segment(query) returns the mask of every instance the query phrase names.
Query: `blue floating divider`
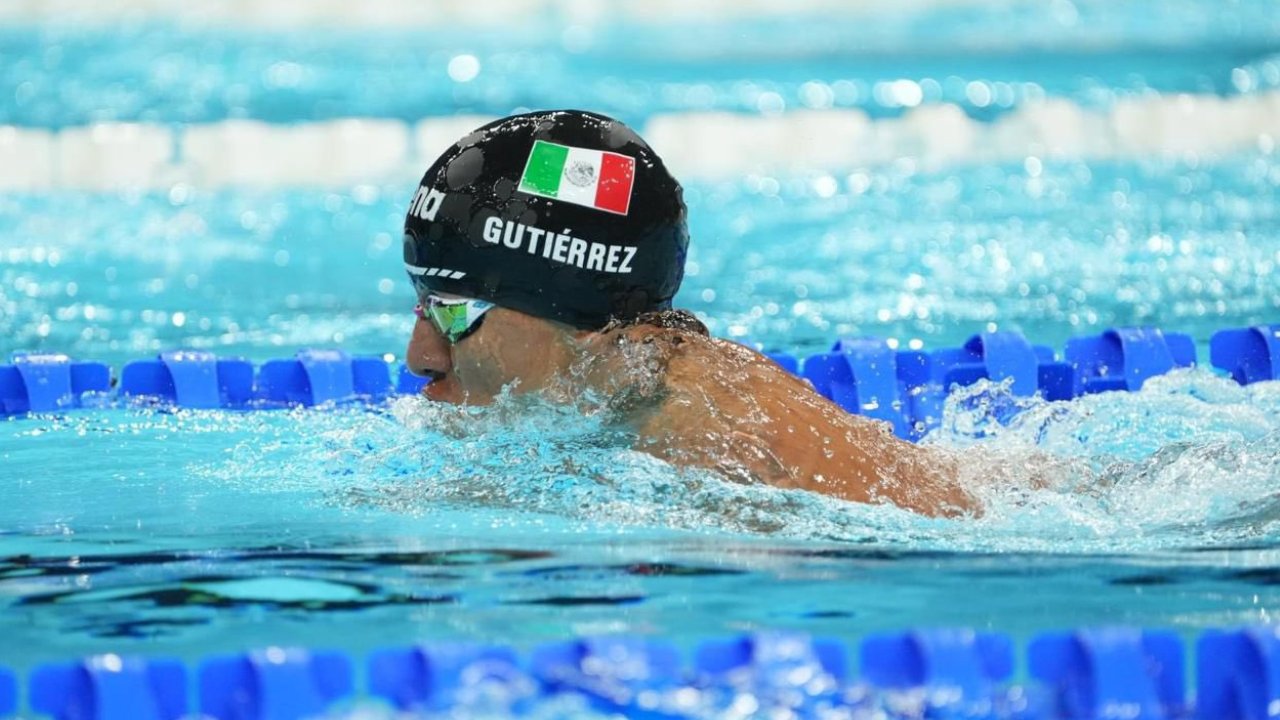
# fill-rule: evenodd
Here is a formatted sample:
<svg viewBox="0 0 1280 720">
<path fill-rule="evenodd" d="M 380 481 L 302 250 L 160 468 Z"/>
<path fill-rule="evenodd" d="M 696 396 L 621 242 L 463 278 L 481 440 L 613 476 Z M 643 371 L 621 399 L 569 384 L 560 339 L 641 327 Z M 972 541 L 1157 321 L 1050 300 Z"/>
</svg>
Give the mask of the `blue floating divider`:
<svg viewBox="0 0 1280 720">
<path fill-rule="evenodd" d="M 56 720 L 176 720 L 188 716 L 186 669 L 178 660 L 126 658 L 114 655 L 101 655 L 77 663 L 40 665 L 34 670 L 29 680 L 30 705 L 34 711 L 50 716 Z"/>
<path fill-rule="evenodd" d="M 1140 389 L 1147 379 L 1181 367 L 1190 367 L 1196 364 L 1195 343 L 1189 335 L 1175 333 L 1165 333 L 1156 327 L 1110 329 L 1098 336 L 1075 338 L 1068 341 L 1064 351 L 1065 358 L 1075 369 L 1078 377 L 1080 394 L 1117 390 L 1134 391 Z"/>
<path fill-rule="evenodd" d="M 110 370 L 105 364 L 91 362 L 74 362 L 67 355 L 56 353 L 14 352 L 11 357 L 11 365 L 0 366 L 0 415 L 13 415 L 31 412 L 52 412 L 82 406 L 85 393 L 107 393 L 110 389 Z"/>
<path fill-rule="evenodd" d="M 794 375 L 799 375 L 799 362 L 798 358 L 788 353 L 775 352 L 773 353 L 765 353 L 765 356 L 776 363 L 785 370 Z"/>
<path fill-rule="evenodd" d="M 367 668 L 370 695 L 383 699 L 401 711 L 443 711 L 465 702 L 466 691 L 481 683 L 501 683 L 511 688 L 513 695 L 518 694 L 522 683 L 533 684 L 520 668 L 515 652 L 508 647 L 465 644 L 438 645 L 377 650 L 370 656 Z"/>
<path fill-rule="evenodd" d="M 970 337 L 961 348 L 937 350 L 929 354 L 930 381 L 941 385 L 944 392 L 954 384 L 967 385 L 980 378 L 996 381 L 1011 381 L 1010 389 L 1015 395 L 1031 396 L 1039 392 L 1048 400 L 1070 399 L 1075 396 L 1073 385 L 1074 371 L 1069 363 L 1056 361 L 1053 350 L 1046 346 L 1031 345 L 1022 334 L 1011 331 L 999 331 L 978 334 Z"/>
<path fill-rule="evenodd" d="M 396 392 L 399 394 L 416 395 L 421 393 L 423 389 L 429 382 L 428 378 L 416 375 L 411 372 L 405 364 L 401 364 L 397 373 Z"/>
<path fill-rule="evenodd" d="M 963 698 L 969 702 L 989 702 L 996 686 L 1009 680 L 1013 671 L 1013 642 L 1008 636 L 960 629 L 934 629 L 906 633 L 876 634 L 867 637 L 860 646 L 860 663 L 863 676 L 873 686 L 892 689 L 915 688 L 945 689 L 949 695 Z"/>
<path fill-rule="evenodd" d="M 1037 392 L 1047 400 L 1064 400 L 1091 392 L 1140 389 L 1148 378 L 1197 363 L 1195 345 L 1190 336 L 1151 328 L 1114 328 L 1095 336 L 1069 339 L 1061 361 L 1048 346 L 1032 345 L 1019 333 L 1004 331 L 972 335 L 962 347 L 922 351 L 895 351 L 886 341 L 870 338 L 840 339 L 830 351 L 799 360 L 785 353 L 770 353 L 766 356 L 809 381 L 818 392 L 850 412 L 888 421 L 898 436 L 914 441 L 939 424 L 950 387 L 987 379 L 1008 382 L 1015 396 L 1027 396 Z M 302 350 L 293 358 L 270 360 L 255 373 L 248 361 L 189 351 L 167 352 L 154 359 L 128 363 L 122 371 L 121 397 L 155 397 L 183 407 L 258 408 L 383 400 L 394 393 L 419 394 L 429 381 L 412 375 L 402 363 L 393 378 L 386 362 L 378 357 L 353 357 L 340 350 Z M 0 416 L 105 404 L 111 385 L 110 368 L 100 363 L 79 363 L 57 354 L 15 353 L 12 365 L 0 365 Z M 1219 331 L 1211 342 L 1212 363 L 1242 384 L 1280 377 L 1280 324 Z M 1023 406 L 1015 402 L 1005 408 L 1010 415 L 1021 411 Z"/>
<path fill-rule="evenodd" d="M 776 363 L 785 370 L 794 375 L 799 375 L 799 371 L 800 363 L 798 358 L 788 353 L 776 351 L 766 351 L 765 347 L 763 343 L 748 340 L 744 340 L 739 343 L 753 349 Z"/>
<path fill-rule="evenodd" d="M 663 640 L 632 637 L 600 637 L 540 645 L 533 650 L 530 663 L 532 673 L 548 693 L 573 692 L 584 694 L 599 710 L 606 712 L 621 712 L 630 717 L 664 717 L 660 711 L 640 708 L 637 704 L 637 693 L 674 688 L 681 678 L 681 657 L 674 644 Z"/>
<path fill-rule="evenodd" d="M 1252 628 L 1234 632 L 1206 631 L 1197 642 L 1197 700 L 1196 717 L 1202 720 L 1251 720 L 1277 717 L 1280 713 L 1280 627 L 1269 626 Z"/>
<path fill-rule="evenodd" d="M 12 671 L 6 668 L 0 667 L 0 716 L 12 714 L 17 710 L 18 700 L 16 677 Z"/>
<path fill-rule="evenodd" d="M 802 368 L 802 376 L 809 380 L 817 392 L 831 400 L 849 412 L 888 421 L 899 437 L 910 437 L 913 431 L 911 421 L 903 411 L 905 404 L 899 386 L 897 354 L 884 340 L 872 338 L 853 338 L 836 341 L 831 352 L 805 358 Z"/>
<path fill-rule="evenodd" d="M 862 678 L 851 678 L 842 641 L 774 631 L 699 643 L 690 668 L 669 640 L 631 637 L 582 638 L 536 646 L 525 664 L 508 646 L 455 643 L 377 650 L 368 657 L 366 696 L 388 701 L 398 712 L 462 714 L 479 705 L 493 711 L 495 701 L 516 717 L 557 696 L 587 701 L 593 710 L 620 716 L 656 720 L 742 710 L 737 701 L 747 695 L 762 716 L 831 717 L 885 717 L 1045 720 L 1250 720 L 1276 717 L 1280 702 L 1280 626 L 1263 626 L 1234 631 L 1205 631 L 1197 644 L 1197 705 L 1193 708 L 1186 695 L 1183 644 L 1172 632 L 1129 628 L 1082 629 L 1036 635 L 1027 647 L 1028 684 L 1013 685 L 1014 647 L 1008 636 L 964 630 L 926 629 L 867 636 L 860 645 Z M 206 659 L 199 665 L 198 704 L 200 717 L 243 720 L 293 720 L 332 712 L 355 693 L 351 660 L 343 653 L 275 649 Z M 165 720 L 189 717 L 187 672 L 181 662 L 102 655 L 73 663 L 38 665 L 27 679 L 30 710 L 60 720 Z M 0 716 L 19 711 L 14 674 L 0 667 Z"/>
<path fill-rule="evenodd" d="M 1009 379 L 1015 394 L 1029 396 L 1039 392 L 1048 400 L 1070 399 L 1076 395 L 1074 370 L 1068 363 L 1057 361 L 1051 347 L 1030 345 L 1020 333 L 1006 331 L 973 335 L 963 347 L 931 351 L 894 351 L 885 341 L 877 339 L 851 339 L 838 341 L 831 352 L 805 358 L 801 371 L 818 392 L 851 412 L 889 421 L 899 437 L 916 440 L 928 429 L 938 425 L 949 389 L 954 385 L 969 385 L 983 378 L 999 381 Z"/>
<path fill-rule="evenodd" d="M 135 361 L 125 365 L 121 372 L 120 392 L 122 396 L 156 398 L 184 408 L 237 408 L 246 406 L 254 397 L 252 364 L 246 360 L 235 358 L 220 359 L 211 352 L 179 350 L 162 353 L 156 359 Z"/>
<path fill-rule="evenodd" d="M 241 655 L 210 658 L 201 664 L 199 673 L 200 711 L 206 716 L 220 720 L 299 720 L 322 714 L 335 703 L 350 696 L 353 691 L 353 674 L 351 660 L 343 653 L 292 649 L 271 648 Z"/>
<path fill-rule="evenodd" d="M 1258 326 L 1247 328 L 1222 330 L 1212 336 L 1210 342 L 1210 359 L 1213 366 L 1226 371 L 1241 385 L 1262 381 L 1280 379 L 1280 324 Z"/>
<path fill-rule="evenodd" d="M 312 406 L 330 402 L 345 402 L 360 398 L 376 400 L 384 399 L 391 394 L 391 383 L 387 363 L 380 358 L 353 357 L 340 350 L 300 350 L 294 358 L 269 361 L 260 366 L 257 383 L 259 396 L 264 400 L 279 404 Z"/>
<path fill-rule="evenodd" d="M 1134 720 L 1161 720 L 1185 717 L 1186 707 L 1182 643 L 1172 632 L 1114 628 L 1038 635 L 1030 644 L 1028 654 L 1030 675 L 1045 684 L 1052 699 L 1047 717 L 1057 720 L 1076 720 L 1114 718 L 1130 718 Z"/>
<path fill-rule="evenodd" d="M 729 715 L 739 693 L 748 693 L 759 706 L 761 716 L 800 717 L 823 717 L 834 708 L 850 705 L 842 693 L 848 679 L 847 655 L 843 644 L 836 640 L 783 631 L 763 631 L 750 635 L 725 641 L 710 641 L 700 644 L 695 651 L 694 686 L 704 691 L 703 705 L 710 711 L 697 716 Z"/>
<path fill-rule="evenodd" d="M 757 675 L 770 675 L 779 670 L 786 671 L 800 664 L 813 664 L 838 682 L 846 680 L 848 672 L 847 656 L 844 645 L 836 639 L 810 637 L 802 634 L 786 632 L 762 632 L 733 639 L 709 641 L 700 644 L 695 651 L 695 669 L 701 677 L 714 680 L 730 673 L 746 670 Z"/>
</svg>

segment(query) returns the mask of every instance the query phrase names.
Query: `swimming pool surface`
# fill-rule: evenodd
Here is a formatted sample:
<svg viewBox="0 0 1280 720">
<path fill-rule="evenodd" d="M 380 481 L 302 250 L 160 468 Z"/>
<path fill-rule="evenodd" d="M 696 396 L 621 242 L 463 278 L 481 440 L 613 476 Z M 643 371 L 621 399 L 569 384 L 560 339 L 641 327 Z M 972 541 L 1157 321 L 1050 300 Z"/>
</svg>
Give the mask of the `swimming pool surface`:
<svg viewBox="0 0 1280 720">
<path fill-rule="evenodd" d="M 943 426 L 924 441 L 962 454 L 987 509 L 980 518 L 940 520 L 681 471 L 639 453 L 596 420 L 517 398 L 484 410 L 435 407 L 415 397 L 378 406 L 246 413 L 120 406 L 0 421 L 0 647 L 0 664 L 16 668 L 103 651 L 195 657 L 268 644 L 365 650 L 415 639 L 476 639 L 526 645 L 570 635 L 630 633 L 671 637 L 682 643 L 768 626 L 852 639 L 874 630 L 930 625 L 1002 630 L 1021 638 L 1041 629 L 1118 623 L 1194 630 L 1269 621 L 1280 604 L 1280 382 L 1242 387 L 1204 368 L 1158 377 L 1139 392 L 1093 395 L 1066 403 L 1013 399 L 999 386 L 960 391 Z M 782 116 L 798 107 L 861 107 L 872 119 L 902 116 L 902 103 L 953 104 L 981 123 L 1046 97 L 1090 109 L 1126 96 L 1185 95 L 1231 102 L 1280 88 L 1280 20 L 1271 2 L 1187 3 L 1051 3 L 1058 15 L 1013 3 L 1014 11 L 941 9 L 879 14 L 869 26 L 793 17 L 776 36 L 747 20 L 716 36 L 697 24 L 597 25 L 588 40 L 550 19 L 527 34 L 499 27 L 446 37 L 409 29 L 199 30 L 146 19 L 121 25 L 13 24 L 0 31 L 0 124 L 51 130 L 109 119 L 169 127 L 247 117 L 278 124 L 350 115 L 413 122 L 424 117 L 572 104 L 615 113 L 631 122 L 707 109 Z M 1191 334 L 1204 347 L 1213 330 L 1280 320 L 1280 165 L 1270 136 L 1230 153 L 1107 158 L 1029 156 L 1016 162 L 892 163 L 686 181 L 693 247 L 679 304 L 704 316 L 715 334 L 801 355 L 825 351 L 837 337 L 876 336 L 927 349 L 954 346 L 984 329 L 1017 330 L 1048 345 L 1115 326 L 1150 325 Z M 422 168 L 400 178 L 338 187 L 172 187 L 94 191 L 63 187 L 0 191 L 0 354 L 36 348 L 119 365 L 179 346 L 263 360 L 318 346 L 398 358 L 409 334 L 413 296 L 400 264 L 402 215 Z M 1011 426 L 991 419 L 1009 401 L 1028 406 Z"/>
</svg>

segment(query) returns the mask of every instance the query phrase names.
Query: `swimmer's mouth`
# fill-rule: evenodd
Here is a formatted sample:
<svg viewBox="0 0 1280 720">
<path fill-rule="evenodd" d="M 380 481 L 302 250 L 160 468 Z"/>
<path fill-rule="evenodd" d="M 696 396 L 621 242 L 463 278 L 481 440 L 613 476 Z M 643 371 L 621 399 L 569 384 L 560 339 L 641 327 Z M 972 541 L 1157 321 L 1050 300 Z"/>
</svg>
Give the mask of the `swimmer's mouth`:
<svg viewBox="0 0 1280 720">
<path fill-rule="evenodd" d="M 443 371 L 428 370 L 423 373 L 423 375 L 429 383 L 437 382 L 443 379 L 447 373 Z"/>
</svg>

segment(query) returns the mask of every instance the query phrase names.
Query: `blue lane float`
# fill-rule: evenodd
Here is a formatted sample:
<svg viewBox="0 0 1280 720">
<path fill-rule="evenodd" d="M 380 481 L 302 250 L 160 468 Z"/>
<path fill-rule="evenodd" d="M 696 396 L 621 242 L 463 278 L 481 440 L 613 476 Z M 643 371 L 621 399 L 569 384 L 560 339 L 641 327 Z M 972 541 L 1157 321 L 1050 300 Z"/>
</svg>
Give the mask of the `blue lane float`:
<svg viewBox="0 0 1280 720">
<path fill-rule="evenodd" d="M 160 354 L 155 360 L 141 360 L 128 363 L 122 369 L 120 384 L 120 395 L 127 398 L 149 398 L 187 408 L 201 409 L 246 407 L 255 398 L 253 365 L 246 360 L 235 358 L 220 359 L 210 352 L 196 351 L 172 351 Z"/>
<path fill-rule="evenodd" d="M 145 399 L 191 409 L 247 409 L 292 406 L 311 406 L 358 401 L 378 402 L 393 394 L 388 365 L 381 358 L 352 356 L 340 350 L 301 350 L 293 358 L 269 360 L 255 371 L 251 362 L 237 358 L 219 358 L 212 353 L 199 351 L 176 351 L 163 353 L 155 359 L 130 362 L 122 370 L 120 396 L 133 400 Z"/>
<path fill-rule="evenodd" d="M 9 365 L 0 365 L 0 416 L 59 411 L 86 406 L 89 395 L 106 395 L 110 390 L 110 369 L 103 363 L 73 361 L 69 356 L 57 353 L 14 352 Z"/>
<path fill-rule="evenodd" d="M 763 353 L 771 360 L 778 364 L 781 368 L 794 375 L 800 375 L 800 362 L 798 358 L 788 353 L 776 352 Z"/>
<path fill-rule="evenodd" d="M 827 638 L 811 638 L 802 634 L 782 632 L 762 632 L 732 639 L 704 641 L 696 649 L 694 661 L 695 672 L 703 684 L 717 684 L 735 675 L 758 681 L 767 678 L 775 678 L 780 670 L 784 672 L 799 665 L 806 665 L 821 670 L 838 682 L 846 681 L 849 675 L 846 648 L 839 641 Z"/>
<path fill-rule="evenodd" d="M 927 380 L 945 389 L 955 385 L 968 385 L 980 379 L 986 379 L 996 382 L 1009 382 L 1011 393 L 1028 398 L 1039 393 L 1049 401 L 1074 398 L 1073 371 L 1068 363 L 1056 361 L 1053 349 L 1047 346 L 1032 345 L 1019 333 L 1007 331 L 981 333 L 970 337 L 961 348 L 940 350 L 932 353 L 918 353 L 928 358 L 923 364 L 927 370 Z"/>
<path fill-rule="evenodd" d="M 810 381 L 815 390 L 849 412 L 888 421 L 899 436 L 907 437 L 913 434 L 915 420 L 919 419 L 904 402 L 910 390 L 900 375 L 897 352 L 883 340 L 871 338 L 837 340 L 830 352 L 805 358 L 801 368 L 802 376 Z"/>
<path fill-rule="evenodd" d="M 1056 402 L 1103 391 L 1137 391 L 1152 377 L 1198 364 L 1195 344 L 1188 335 L 1145 328 L 1112 328 L 1098 335 L 1069 339 L 1060 357 L 1048 346 L 1030 344 L 1020 333 L 1005 331 L 974 334 L 961 347 L 903 351 L 878 338 L 848 338 L 837 341 L 830 351 L 800 359 L 784 353 L 765 353 L 783 368 L 809 381 L 815 390 L 849 412 L 887 421 L 898 436 L 915 441 L 940 424 L 947 396 L 956 386 L 967 386 L 984 379 L 1005 384 L 1015 397 L 1037 396 Z M 247 360 L 188 350 L 168 352 L 124 365 L 116 396 L 131 401 L 157 402 L 184 408 L 263 409 L 382 401 L 396 394 L 419 394 L 428 381 L 409 372 L 404 364 L 393 367 L 379 357 L 354 356 L 340 350 L 306 349 L 289 358 L 268 360 L 257 368 Z M 0 365 L 0 417 L 108 404 L 112 393 L 110 369 L 101 363 L 75 362 L 60 354 L 15 353 L 11 365 Z M 1280 324 L 1220 330 L 1210 342 L 1211 366 L 1243 384 L 1280 379 Z"/>
<path fill-rule="evenodd" d="M 214 657 L 201 663 L 199 673 L 200 713 L 210 718 L 278 720 L 302 720 L 324 714 L 329 707 L 354 694 L 353 661 L 345 654 L 338 652 L 271 648 L 239 655 Z"/>
<path fill-rule="evenodd" d="M 1233 632 L 1208 631 L 1201 636 L 1197 645 L 1197 701 L 1196 716 L 1199 720 L 1273 718 L 1280 714 L 1280 626 L 1252 628 Z"/>
<path fill-rule="evenodd" d="M 1097 336 L 1069 339 L 1064 350 L 1065 360 L 1075 368 L 1077 395 L 1116 390 L 1138 391 L 1147 380 L 1177 368 L 1191 367 L 1196 364 L 1195 343 L 1189 335 L 1164 332 L 1157 328 L 1120 328 L 1109 330 Z"/>
<path fill-rule="evenodd" d="M 620 714 L 627 717 L 668 718 L 670 714 L 654 704 L 646 706 L 642 697 L 658 697 L 680 687 L 684 679 L 680 653 L 672 642 L 661 639 L 626 637 L 600 637 L 545 644 L 535 648 L 530 657 L 530 673 L 538 681 L 540 693 L 572 693 L 584 698 L 595 711 L 604 714 Z"/>
<path fill-rule="evenodd" d="M 872 338 L 842 339 L 829 352 L 804 358 L 800 372 L 818 392 L 850 412 L 888 421 L 898 436 L 915 440 L 940 423 L 945 400 L 952 386 L 967 386 L 983 379 L 1008 383 L 1013 394 L 1030 397 L 1038 393 L 1047 400 L 1064 400 L 1077 396 L 1074 369 L 1070 364 L 1056 360 L 1051 347 L 1030 345 L 1021 334 L 1006 331 L 975 334 L 962 347 L 925 351 L 896 351 L 884 340 Z"/>
<path fill-rule="evenodd" d="M 1255 382 L 1280 379 L 1280 324 L 1219 331 L 1212 336 L 1210 342 L 1210 356 L 1212 365 L 1227 372 L 1239 383 L 1244 386 Z"/>
<path fill-rule="evenodd" d="M 189 703 L 212 720 L 295 720 L 372 702 L 399 712 L 462 716 L 497 697 L 506 716 L 538 712 L 539 704 L 570 697 L 597 714 L 654 720 L 742 714 L 744 697 L 764 716 L 811 717 L 941 718 L 1041 720 L 1253 720 L 1274 717 L 1280 704 L 1280 626 L 1262 626 L 1229 631 L 1205 631 L 1196 642 L 1196 699 L 1187 696 L 1184 644 L 1173 631 L 1107 628 L 1042 633 L 1033 637 L 1020 657 L 1010 636 L 967 630 L 925 629 L 868 636 L 859 646 L 860 673 L 854 674 L 844 642 L 776 631 L 699 642 L 688 657 L 666 639 L 635 637 L 582 638 L 539 645 L 524 656 L 504 645 L 444 643 L 373 651 L 365 665 L 343 652 L 272 648 L 244 654 L 212 657 L 198 663 L 198 684 L 180 661 L 101 655 L 78 662 L 43 664 L 30 672 L 27 696 L 31 711 L 60 720 L 167 720 L 190 716 Z M 11 673 L 0 669 L 0 715 L 19 711 Z M 361 683 L 353 672 L 363 666 Z"/>
<path fill-rule="evenodd" d="M 378 650 L 371 654 L 367 662 L 368 694 L 387 703 L 399 712 L 442 712 L 469 702 L 468 692 L 479 686 L 494 684 L 508 686 L 533 683 L 521 666 L 514 650 L 510 648 L 471 644 L 454 643 Z M 529 688 L 523 688 L 518 694 L 529 695 Z"/>
<path fill-rule="evenodd" d="M 877 634 L 865 638 L 860 648 L 862 674 L 872 686 L 890 689 L 926 688 L 949 695 L 958 695 L 973 699 L 992 698 L 997 686 L 1010 680 L 1014 667 L 1014 647 L 1009 637 L 994 633 L 977 633 L 967 630 L 927 629 L 905 633 Z"/>
<path fill-rule="evenodd" d="M 1159 720 L 1186 717 L 1186 705 L 1182 643 L 1174 633 L 1162 631 L 1147 631 L 1128 628 L 1109 628 L 1042 635 L 1033 640 L 1028 651 L 1029 674 L 1047 688 L 1052 698 L 1047 717 L 1063 719 L 1116 717 L 1138 720 Z"/>
<path fill-rule="evenodd" d="M 398 369 L 396 377 L 396 393 L 403 395 L 415 395 L 421 393 L 428 383 L 428 379 L 424 377 L 413 374 L 406 365 L 401 364 Z"/>
<path fill-rule="evenodd" d="M 269 402 L 307 406 L 363 400 L 376 402 L 387 398 L 392 392 L 388 364 L 380 358 L 352 356 L 340 350 L 313 350 L 301 350 L 294 358 L 268 361 L 260 368 L 258 376 L 258 390 L 260 397 Z"/>
<path fill-rule="evenodd" d="M 29 702 L 33 711 L 58 719 L 130 718 L 134 720 L 177 720 L 188 716 L 186 668 L 178 660 L 133 658 L 114 655 L 101 655 L 73 663 L 42 665 L 33 670 L 29 683 Z"/>
<path fill-rule="evenodd" d="M 13 672 L 5 668 L 0 668 L 0 716 L 8 715 L 14 713 L 18 708 L 18 691 L 17 678 Z"/>
</svg>

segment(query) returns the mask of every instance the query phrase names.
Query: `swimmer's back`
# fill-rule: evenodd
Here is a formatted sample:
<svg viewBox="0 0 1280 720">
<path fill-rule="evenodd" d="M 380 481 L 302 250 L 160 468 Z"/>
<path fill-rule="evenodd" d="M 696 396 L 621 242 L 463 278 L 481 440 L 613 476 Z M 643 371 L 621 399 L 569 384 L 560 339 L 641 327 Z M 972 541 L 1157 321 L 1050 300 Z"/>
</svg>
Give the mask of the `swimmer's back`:
<svg viewBox="0 0 1280 720">
<path fill-rule="evenodd" d="M 633 417 L 642 449 L 677 464 L 711 468 L 736 479 L 765 482 L 778 487 L 808 489 L 859 503 L 890 502 L 925 514 L 953 514 L 971 509 L 973 502 L 957 485 L 954 463 L 944 455 L 895 438 L 887 424 L 850 414 L 815 392 L 809 385 L 765 357 L 741 345 L 684 329 L 635 325 L 606 334 L 633 366 L 622 371 L 650 374 L 641 393 L 652 401 Z"/>
</svg>

